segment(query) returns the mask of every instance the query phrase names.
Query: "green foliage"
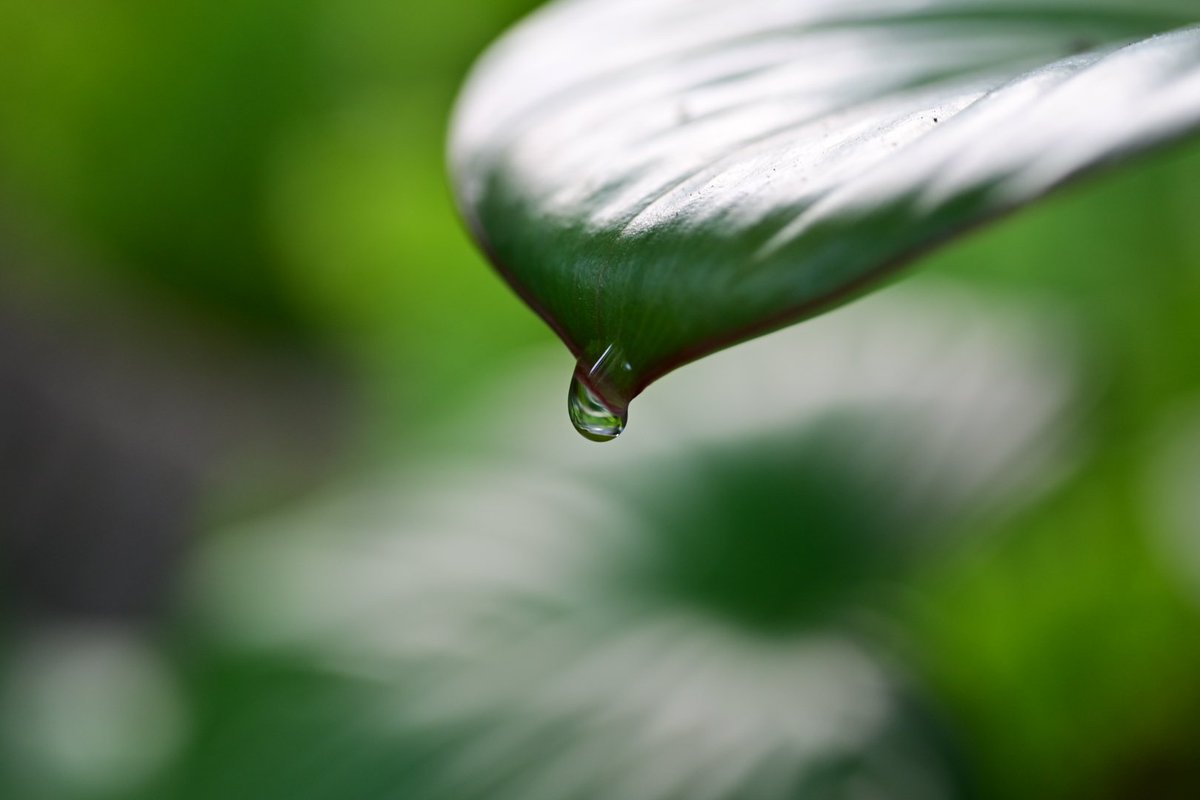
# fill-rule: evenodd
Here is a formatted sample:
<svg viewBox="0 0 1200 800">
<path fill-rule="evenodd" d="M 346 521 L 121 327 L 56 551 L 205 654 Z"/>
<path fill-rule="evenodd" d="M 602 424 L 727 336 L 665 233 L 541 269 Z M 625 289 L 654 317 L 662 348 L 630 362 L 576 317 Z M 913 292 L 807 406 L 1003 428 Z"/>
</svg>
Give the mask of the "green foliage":
<svg viewBox="0 0 1200 800">
<path fill-rule="evenodd" d="M 874 5 L 745 3 L 694 10 L 673 0 L 635 4 L 575 3 L 552 6 L 504 38 L 481 62 L 460 103 L 451 154 L 462 210 L 493 263 L 576 354 L 593 389 L 620 408 L 665 372 L 717 349 L 818 313 L 869 288 L 913 256 L 1115 160 L 1187 135 L 1200 127 L 1200 32 L 1195 9 L 1183 2 L 1087 4 L 1065 0 L 1020 10 L 1002 2 L 938 3 L 881 13 Z"/>
</svg>

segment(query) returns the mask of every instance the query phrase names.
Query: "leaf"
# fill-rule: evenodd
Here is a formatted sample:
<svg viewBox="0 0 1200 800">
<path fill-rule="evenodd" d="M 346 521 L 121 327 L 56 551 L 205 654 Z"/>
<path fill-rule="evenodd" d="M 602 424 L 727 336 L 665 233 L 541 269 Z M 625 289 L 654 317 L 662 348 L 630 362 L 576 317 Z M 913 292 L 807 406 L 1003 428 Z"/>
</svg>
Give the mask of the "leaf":
<svg viewBox="0 0 1200 800">
<path fill-rule="evenodd" d="M 1064 475 L 1055 444 L 1065 420 L 1078 418 L 1072 362 L 1045 343 L 1062 341 L 1028 313 L 1000 315 L 965 292 L 915 294 L 908 286 L 811 325 L 700 364 L 645 399 L 646 435 L 598 456 L 568 437 L 524 435 L 546 417 L 545 358 L 509 372 L 513 386 L 485 392 L 456 427 L 488 429 L 494 441 L 411 464 L 412 473 L 357 482 L 332 496 L 203 542 L 191 603 L 239 680 L 212 680 L 193 694 L 209 707 L 196 740 L 225 744 L 200 749 L 181 781 L 188 798 L 228 797 L 231 781 L 248 797 L 447 800 L 702 800 L 973 797 L 959 782 L 960 756 L 927 722 L 942 703 L 912 682 L 904 596 L 923 597 L 923 576 L 949 546 L 1039 499 L 1044 483 Z M 700 431 L 676 408 L 698 393 L 720 417 Z M 826 375 L 806 383 L 772 366 L 795 352 Z M 765 398 L 741 390 L 753 377 L 790 389 Z M 673 424 L 686 435 L 654 440 Z M 292 676 L 262 665 L 292 665 Z M 496 408 L 512 410 L 496 427 Z"/>
<path fill-rule="evenodd" d="M 558 0 L 514 29 L 480 61 L 462 94 L 451 136 L 451 166 L 460 207 L 474 235 L 502 274 L 580 359 L 578 375 L 612 408 L 621 409 L 657 377 L 712 351 L 820 313 L 876 285 L 900 265 L 959 233 L 1021 206 L 1099 167 L 1200 130 L 1200 8 L 1191 0 L 657 0 Z"/>
</svg>

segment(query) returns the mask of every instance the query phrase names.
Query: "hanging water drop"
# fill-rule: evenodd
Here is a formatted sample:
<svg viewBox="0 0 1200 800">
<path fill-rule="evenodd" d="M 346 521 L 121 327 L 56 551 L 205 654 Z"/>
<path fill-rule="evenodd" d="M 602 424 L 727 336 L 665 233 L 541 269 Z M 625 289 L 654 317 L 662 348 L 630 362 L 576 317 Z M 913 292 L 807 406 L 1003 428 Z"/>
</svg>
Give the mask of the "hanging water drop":
<svg viewBox="0 0 1200 800">
<path fill-rule="evenodd" d="M 588 440 L 599 442 L 611 441 L 621 435 L 627 423 L 627 400 L 618 404 L 612 400 L 630 397 L 629 387 L 633 372 L 632 365 L 625 359 L 621 349 L 612 343 L 606 347 L 592 349 L 592 353 L 600 353 L 593 359 L 581 358 L 574 374 L 569 393 L 568 404 L 570 418 L 577 431 Z"/>
<path fill-rule="evenodd" d="M 614 440 L 622 434 L 627 422 L 627 410 L 623 409 L 619 410 L 612 408 L 583 381 L 578 373 L 574 375 L 569 392 L 568 405 L 570 418 L 576 430 L 584 437 L 595 442 L 605 442 Z"/>
</svg>

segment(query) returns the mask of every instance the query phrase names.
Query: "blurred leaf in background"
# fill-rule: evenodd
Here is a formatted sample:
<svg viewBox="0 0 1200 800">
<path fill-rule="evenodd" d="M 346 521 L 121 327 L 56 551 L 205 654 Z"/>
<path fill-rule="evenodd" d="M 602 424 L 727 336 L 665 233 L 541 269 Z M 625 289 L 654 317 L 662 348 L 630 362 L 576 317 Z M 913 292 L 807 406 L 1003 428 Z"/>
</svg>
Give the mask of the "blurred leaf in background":
<svg viewBox="0 0 1200 800">
<path fill-rule="evenodd" d="M 1072 404 L 1071 362 L 958 293 L 872 303 L 700 366 L 644 400 L 645 436 L 600 460 L 584 459 L 570 432 L 532 442 L 512 434 L 537 425 L 559 402 L 540 391 L 556 359 L 545 359 L 482 405 L 472 425 L 485 425 L 492 406 L 514 407 L 510 431 L 492 434 L 492 455 L 457 466 L 449 462 L 360 489 L 266 530 L 225 535 L 208 553 L 197 587 L 218 640 L 231 648 L 226 667 L 289 653 L 329 681 L 377 698 L 355 729 L 373 728 L 377 748 L 392 740 L 396 784 L 421 797 L 831 798 L 862 791 L 917 798 L 967 797 L 970 783 L 931 706 L 894 658 L 892 600 L 915 561 L 975 526 L 1027 504 L 1060 477 L 1071 448 L 1055 431 Z M 256 796 L 292 793 L 286 758 L 255 763 Z M 362 774 L 308 790 L 311 797 L 369 795 Z M 811 367 L 808 376 L 777 373 L 779 360 L 799 356 Z M 241 713 L 249 715 L 275 693 L 263 684 Z M 316 728 L 308 734 L 320 743 L 335 736 Z M 208 762 L 194 776 L 219 774 Z"/>
</svg>

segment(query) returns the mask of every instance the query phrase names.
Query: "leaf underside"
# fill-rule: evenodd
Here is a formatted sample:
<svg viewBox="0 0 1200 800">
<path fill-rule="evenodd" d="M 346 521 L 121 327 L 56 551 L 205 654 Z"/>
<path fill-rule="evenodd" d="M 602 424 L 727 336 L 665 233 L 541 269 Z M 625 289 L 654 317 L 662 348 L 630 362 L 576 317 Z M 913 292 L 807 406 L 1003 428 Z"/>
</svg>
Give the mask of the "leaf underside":
<svg viewBox="0 0 1200 800">
<path fill-rule="evenodd" d="M 555 329 L 593 377 L 593 388 L 620 407 L 667 371 L 722 347 L 815 315 L 859 293 L 923 251 L 1113 161 L 1181 139 L 1200 129 L 1200 6 L 1191 0 L 557 0 L 514 29 L 481 58 L 460 100 L 452 132 L 451 166 L 460 207 L 478 241 L 510 284 Z"/>
</svg>

